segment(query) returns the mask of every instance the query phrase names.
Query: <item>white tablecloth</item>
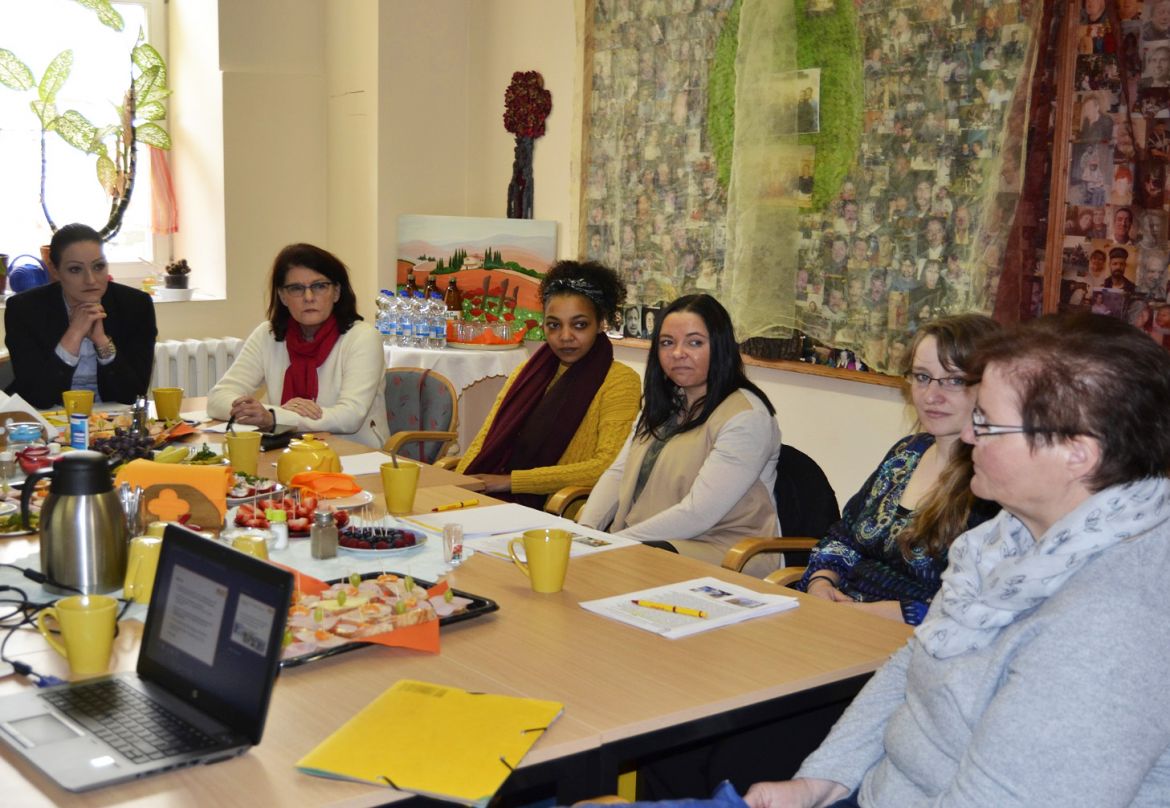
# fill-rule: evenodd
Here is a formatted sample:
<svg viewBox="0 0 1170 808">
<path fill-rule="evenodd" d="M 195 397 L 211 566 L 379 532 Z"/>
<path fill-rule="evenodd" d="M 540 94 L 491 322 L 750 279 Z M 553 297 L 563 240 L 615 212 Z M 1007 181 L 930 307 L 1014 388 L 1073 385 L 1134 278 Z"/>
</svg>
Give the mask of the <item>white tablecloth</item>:
<svg viewBox="0 0 1170 808">
<path fill-rule="evenodd" d="M 486 378 L 505 377 L 528 358 L 529 353 L 523 346 L 512 350 L 492 351 L 454 349 L 432 349 L 385 346 L 387 367 L 421 367 L 435 370 L 451 381 L 459 395 L 478 381 Z"/>
</svg>

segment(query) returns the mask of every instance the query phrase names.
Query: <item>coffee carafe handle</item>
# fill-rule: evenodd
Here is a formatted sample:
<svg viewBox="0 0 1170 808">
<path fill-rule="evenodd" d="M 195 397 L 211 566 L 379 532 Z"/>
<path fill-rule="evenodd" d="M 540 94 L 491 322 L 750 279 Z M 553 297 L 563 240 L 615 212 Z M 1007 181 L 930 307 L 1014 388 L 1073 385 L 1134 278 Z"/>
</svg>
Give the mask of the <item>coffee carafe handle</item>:
<svg viewBox="0 0 1170 808">
<path fill-rule="evenodd" d="M 36 482 L 41 479 L 51 477 L 53 472 L 52 467 L 51 469 L 34 472 L 27 477 L 23 485 L 21 496 L 21 505 L 22 527 L 26 530 L 32 530 L 29 522 L 30 516 L 30 499 L 35 487 Z"/>
</svg>

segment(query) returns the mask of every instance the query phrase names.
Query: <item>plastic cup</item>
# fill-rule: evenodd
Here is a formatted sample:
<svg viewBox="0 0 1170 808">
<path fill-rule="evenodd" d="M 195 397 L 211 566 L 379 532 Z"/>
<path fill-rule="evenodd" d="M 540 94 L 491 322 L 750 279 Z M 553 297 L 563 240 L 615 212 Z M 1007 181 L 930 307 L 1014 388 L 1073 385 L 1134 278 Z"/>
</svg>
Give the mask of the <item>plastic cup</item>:
<svg viewBox="0 0 1170 808">
<path fill-rule="evenodd" d="M 178 421 L 180 417 L 181 402 L 184 394 L 183 388 L 171 387 L 157 387 L 152 390 L 155 405 L 157 418 L 162 421 L 171 422 Z"/>
<path fill-rule="evenodd" d="M 417 464 L 400 461 L 397 467 L 390 463 L 381 464 L 380 469 L 383 491 L 386 507 L 389 513 L 399 515 L 412 513 L 419 475 L 420 468 Z"/>
</svg>

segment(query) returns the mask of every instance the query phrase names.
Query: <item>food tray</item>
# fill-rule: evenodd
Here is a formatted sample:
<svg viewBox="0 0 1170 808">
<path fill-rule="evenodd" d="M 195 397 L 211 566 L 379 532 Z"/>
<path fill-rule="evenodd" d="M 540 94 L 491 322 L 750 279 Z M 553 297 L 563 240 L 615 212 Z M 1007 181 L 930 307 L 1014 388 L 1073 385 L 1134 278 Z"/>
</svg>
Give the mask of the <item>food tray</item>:
<svg viewBox="0 0 1170 808">
<path fill-rule="evenodd" d="M 439 618 L 440 627 L 474 619 L 499 610 L 498 604 L 493 600 L 451 587 L 452 591 L 455 595 L 473 601 L 464 613 Z M 367 647 L 375 646 L 378 644 L 355 641 L 330 648 L 317 650 L 301 656 L 281 660 L 280 664 L 282 668 L 296 667 L 329 657 Z M 361 576 L 362 580 L 375 579 L 380 575 L 387 573 L 407 577 L 405 574 L 388 570 L 366 573 Z M 414 578 L 415 584 L 428 590 L 435 582 Z M 325 583 L 330 585 L 347 581 L 349 577 L 326 580 Z"/>
</svg>

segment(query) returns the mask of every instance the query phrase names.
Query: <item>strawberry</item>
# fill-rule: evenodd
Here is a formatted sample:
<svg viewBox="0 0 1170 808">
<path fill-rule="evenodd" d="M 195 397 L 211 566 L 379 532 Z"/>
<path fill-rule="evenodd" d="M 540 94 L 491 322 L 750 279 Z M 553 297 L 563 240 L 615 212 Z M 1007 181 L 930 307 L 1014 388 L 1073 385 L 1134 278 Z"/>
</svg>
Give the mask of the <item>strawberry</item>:
<svg viewBox="0 0 1170 808">
<path fill-rule="evenodd" d="M 308 533 L 310 529 L 310 520 L 307 518 L 294 518 L 287 521 L 288 529 L 290 533 Z"/>
<path fill-rule="evenodd" d="M 335 523 L 339 529 L 344 527 L 349 523 L 350 517 L 349 512 L 340 508 L 339 510 L 334 511 L 334 517 Z"/>
</svg>

